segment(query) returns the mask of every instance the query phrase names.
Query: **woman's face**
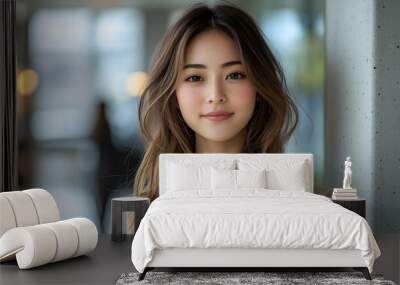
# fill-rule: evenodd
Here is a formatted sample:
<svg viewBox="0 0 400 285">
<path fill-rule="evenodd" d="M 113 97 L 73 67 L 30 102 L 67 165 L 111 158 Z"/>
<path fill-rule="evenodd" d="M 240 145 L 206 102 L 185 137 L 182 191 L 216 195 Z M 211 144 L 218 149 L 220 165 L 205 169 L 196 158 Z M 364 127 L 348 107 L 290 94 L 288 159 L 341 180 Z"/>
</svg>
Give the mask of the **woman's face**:
<svg viewBox="0 0 400 285">
<path fill-rule="evenodd" d="M 256 100 L 256 89 L 247 77 L 245 67 L 241 61 L 239 51 L 230 37 L 219 30 L 211 30 L 199 34 L 191 40 L 186 50 L 183 68 L 180 73 L 176 85 L 176 94 L 180 110 L 187 125 L 199 136 L 209 141 L 222 142 L 232 140 L 242 132 L 252 116 Z"/>
</svg>

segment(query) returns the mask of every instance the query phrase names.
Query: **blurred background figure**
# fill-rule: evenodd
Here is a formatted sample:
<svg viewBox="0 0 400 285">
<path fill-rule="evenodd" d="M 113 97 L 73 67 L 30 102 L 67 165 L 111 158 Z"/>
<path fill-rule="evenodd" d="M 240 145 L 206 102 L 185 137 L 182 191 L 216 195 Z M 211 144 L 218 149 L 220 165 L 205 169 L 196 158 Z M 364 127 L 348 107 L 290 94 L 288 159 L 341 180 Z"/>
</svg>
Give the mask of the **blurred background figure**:
<svg viewBox="0 0 400 285">
<path fill-rule="evenodd" d="M 97 115 L 93 131 L 93 139 L 96 145 L 98 154 L 98 158 L 96 176 L 96 184 L 98 192 L 97 197 L 97 209 L 99 217 L 103 222 L 105 208 L 108 197 L 111 191 L 120 187 L 122 183 L 121 178 L 123 178 L 124 165 L 123 164 L 125 153 L 120 151 L 114 144 L 112 140 L 111 128 L 106 114 L 107 110 L 106 102 L 100 102 L 97 107 Z"/>
<path fill-rule="evenodd" d="M 93 135 L 93 139 L 96 145 L 98 152 L 98 158 L 96 178 L 98 193 L 97 209 L 99 214 L 102 219 L 104 212 L 105 201 L 108 195 L 109 190 L 113 189 L 113 184 L 111 180 L 113 177 L 112 173 L 114 172 L 115 168 L 118 164 L 114 162 L 118 152 L 112 142 L 110 125 L 106 116 L 106 104 L 103 102 L 99 102 L 97 109 L 97 118 L 94 127 Z M 111 179 L 105 179 L 110 177 Z"/>
</svg>

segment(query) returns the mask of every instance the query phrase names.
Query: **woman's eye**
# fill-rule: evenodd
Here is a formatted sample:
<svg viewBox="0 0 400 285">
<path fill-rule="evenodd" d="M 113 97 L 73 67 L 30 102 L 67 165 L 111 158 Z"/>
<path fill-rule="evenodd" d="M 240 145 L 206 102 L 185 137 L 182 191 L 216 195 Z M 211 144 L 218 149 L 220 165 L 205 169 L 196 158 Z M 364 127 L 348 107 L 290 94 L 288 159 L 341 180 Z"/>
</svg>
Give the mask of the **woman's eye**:
<svg viewBox="0 0 400 285">
<path fill-rule="evenodd" d="M 234 72 L 230 74 L 227 77 L 230 79 L 244 79 L 245 77 L 246 76 L 242 73 L 238 72 Z"/>
<path fill-rule="evenodd" d="M 192 75 L 194 76 L 191 76 L 185 79 L 185 81 L 192 82 L 200 81 L 201 79 L 201 77 L 196 75 Z"/>
</svg>

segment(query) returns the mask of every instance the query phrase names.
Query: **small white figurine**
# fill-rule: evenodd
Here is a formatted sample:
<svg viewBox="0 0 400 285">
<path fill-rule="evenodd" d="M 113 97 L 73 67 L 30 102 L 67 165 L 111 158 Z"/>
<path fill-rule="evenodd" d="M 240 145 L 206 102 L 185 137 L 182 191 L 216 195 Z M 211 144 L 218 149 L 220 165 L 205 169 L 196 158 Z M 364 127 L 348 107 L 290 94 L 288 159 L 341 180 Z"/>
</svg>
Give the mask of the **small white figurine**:
<svg viewBox="0 0 400 285">
<path fill-rule="evenodd" d="M 352 189 L 351 184 L 352 169 L 351 168 L 352 164 L 351 159 L 350 157 L 347 157 L 345 163 L 344 179 L 343 182 L 343 189 Z"/>
</svg>

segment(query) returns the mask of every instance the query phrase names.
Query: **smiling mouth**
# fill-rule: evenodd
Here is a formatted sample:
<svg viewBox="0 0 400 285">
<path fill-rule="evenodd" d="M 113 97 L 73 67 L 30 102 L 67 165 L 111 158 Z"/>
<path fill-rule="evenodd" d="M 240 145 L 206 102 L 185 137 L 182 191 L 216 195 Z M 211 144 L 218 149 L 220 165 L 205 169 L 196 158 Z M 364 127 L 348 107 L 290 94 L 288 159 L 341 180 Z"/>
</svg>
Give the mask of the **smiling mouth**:
<svg viewBox="0 0 400 285">
<path fill-rule="evenodd" d="M 232 112 L 224 112 L 218 111 L 220 112 L 211 112 L 200 116 L 212 121 L 217 121 L 215 122 L 222 121 L 223 121 L 231 117 L 234 113 Z"/>
</svg>

